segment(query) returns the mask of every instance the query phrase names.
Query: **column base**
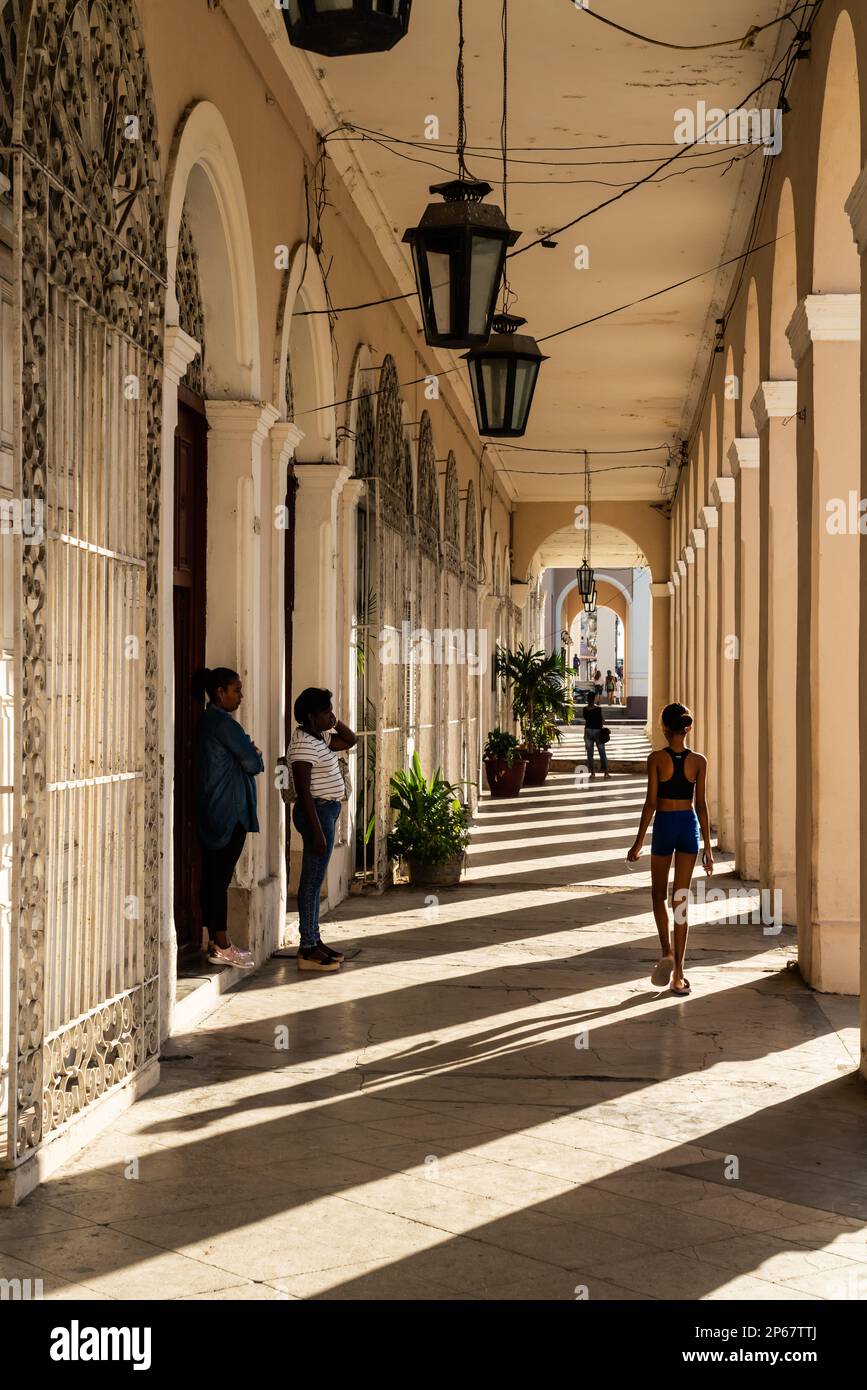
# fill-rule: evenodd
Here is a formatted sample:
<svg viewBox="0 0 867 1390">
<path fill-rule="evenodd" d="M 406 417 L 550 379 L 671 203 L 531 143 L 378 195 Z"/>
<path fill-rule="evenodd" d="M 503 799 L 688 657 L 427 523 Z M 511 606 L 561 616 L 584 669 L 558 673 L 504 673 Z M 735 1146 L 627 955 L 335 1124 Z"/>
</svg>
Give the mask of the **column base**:
<svg viewBox="0 0 867 1390">
<path fill-rule="evenodd" d="M 812 923 L 813 948 L 812 953 L 812 966 L 809 976 L 805 975 L 806 983 L 819 992 L 857 996 L 860 992 L 860 921 L 843 921 Z"/>
<path fill-rule="evenodd" d="M 760 844 L 757 838 L 756 840 L 745 840 L 738 842 L 736 850 L 736 862 L 735 871 L 737 876 L 748 881 L 758 881 L 761 873 L 761 863 Z"/>
<path fill-rule="evenodd" d="M 797 880 L 796 871 L 794 867 L 790 869 L 770 870 L 763 873 L 760 880 L 762 889 L 781 893 L 781 919 L 787 925 L 795 925 L 797 921 Z"/>
</svg>

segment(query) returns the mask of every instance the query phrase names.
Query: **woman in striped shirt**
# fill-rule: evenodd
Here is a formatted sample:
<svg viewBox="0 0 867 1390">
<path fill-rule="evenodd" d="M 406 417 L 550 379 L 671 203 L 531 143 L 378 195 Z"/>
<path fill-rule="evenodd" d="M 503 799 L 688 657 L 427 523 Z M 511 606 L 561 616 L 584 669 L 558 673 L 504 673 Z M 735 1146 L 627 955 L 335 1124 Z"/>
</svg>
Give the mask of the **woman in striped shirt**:
<svg viewBox="0 0 867 1390">
<path fill-rule="evenodd" d="M 297 795 L 293 810 L 293 823 L 301 836 L 303 844 L 302 866 L 298 892 L 300 947 L 297 960 L 299 970 L 332 971 L 339 969 L 344 956 L 321 942 L 319 928 L 320 893 L 333 848 L 336 826 L 344 793 L 344 782 L 336 753 L 352 748 L 358 742 L 355 733 L 337 719 L 333 712 L 331 691 L 308 687 L 295 700 L 294 713 L 297 724 L 287 751 Z"/>
</svg>

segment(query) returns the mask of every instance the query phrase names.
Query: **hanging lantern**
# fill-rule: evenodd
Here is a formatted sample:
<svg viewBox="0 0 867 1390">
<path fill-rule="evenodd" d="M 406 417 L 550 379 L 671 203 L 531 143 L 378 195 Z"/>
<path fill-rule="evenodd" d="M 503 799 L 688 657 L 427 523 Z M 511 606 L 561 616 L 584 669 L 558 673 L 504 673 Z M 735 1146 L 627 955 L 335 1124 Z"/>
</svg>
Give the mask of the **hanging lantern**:
<svg viewBox="0 0 867 1390">
<path fill-rule="evenodd" d="M 597 613 L 597 591 L 594 583 L 589 594 L 585 599 L 584 605 L 586 613 L 591 616 Z"/>
<path fill-rule="evenodd" d="M 594 572 L 585 557 L 581 567 L 576 572 L 579 591 L 585 604 L 595 586 Z"/>
<path fill-rule="evenodd" d="M 525 434 L 541 362 L 546 360 L 533 337 L 515 332 L 526 320 L 503 313 L 493 319 L 493 334 L 485 346 L 477 348 L 466 354 L 475 403 L 478 428 L 480 435 L 499 437 L 519 437 Z"/>
<path fill-rule="evenodd" d="M 426 342 L 431 346 L 455 348 L 478 346 L 488 341 L 508 248 L 515 244 L 520 234 L 510 229 L 500 208 L 482 203 L 492 189 L 489 183 L 467 178 L 460 178 L 429 188 L 444 197 L 444 204 L 429 204 L 418 226 L 406 231 L 403 240 L 411 245 Z"/>
<path fill-rule="evenodd" d="M 280 6 L 290 41 L 296 47 L 329 57 L 356 55 L 389 50 L 407 34 L 412 0 L 283 0 Z"/>
</svg>

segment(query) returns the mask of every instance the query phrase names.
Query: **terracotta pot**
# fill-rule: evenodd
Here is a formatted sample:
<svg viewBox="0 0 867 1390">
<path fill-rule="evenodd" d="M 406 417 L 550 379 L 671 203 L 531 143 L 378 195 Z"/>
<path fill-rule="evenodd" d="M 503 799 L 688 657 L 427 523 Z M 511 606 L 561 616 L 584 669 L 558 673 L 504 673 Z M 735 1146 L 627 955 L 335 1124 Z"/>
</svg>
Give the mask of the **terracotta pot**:
<svg viewBox="0 0 867 1390">
<path fill-rule="evenodd" d="M 497 798 L 512 798 L 518 796 L 525 779 L 527 768 L 526 760 L 516 755 L 510 768 L 505 759 L 485 759 L 484 764 L 487 781 L 492 797 Z"/>
<path fill-rule="evenodd" d="M 411 886 L 416 887 L 453 886 L 459 883 L 464 861 L 464 853 L 462 852 L 444 864 L 435 865 L 422 863 L 414 860 L 407 860 L 406 865 Z"/>
<path fill-rule="evenodd" d="M 553 753 L 549 750 L 527 753 L 527 769 L 524 781 L 524 786 L 539 786 L 545 783 L 550 767 Z"/>
</svg>

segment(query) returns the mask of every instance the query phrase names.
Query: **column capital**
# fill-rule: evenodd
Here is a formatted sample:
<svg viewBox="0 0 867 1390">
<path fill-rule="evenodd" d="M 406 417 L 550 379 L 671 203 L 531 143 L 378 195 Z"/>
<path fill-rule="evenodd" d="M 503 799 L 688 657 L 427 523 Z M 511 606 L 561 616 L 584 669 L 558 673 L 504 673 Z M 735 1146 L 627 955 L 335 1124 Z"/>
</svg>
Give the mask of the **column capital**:
<svg viewBox="0 0 867 1390">
<path fill-rule="evenodd" d="M 687 566 L 695 563 L 695 551 L 692 545 L 688 544 L 684 546 L 682 553 L 683 559 Z"/>
<path fill-rule="evenodd" d="M 272 446 L 272 453 L 275 458 L 278 467 L 286 466 L 295 450 L 304 438 L 304 433 L 293 422 L 278 420 L 272 427 L 270 435 Z"/>
<path fill-rule="evenodd" d="M 733 503 L 735 498 L 735 479 L 728 475 L 720 475 L 713 482 L 711 486 L 711 493 L 716 507 L 720 509 L 727 503 Z"/>
<path fill-rule="evenodd" d="M 679 589 L 681 577 L 679 572 L 676 567 L 672 573 L 671 578 L 669 582 L 674 593 Z"/>
<path fill-rule="evenodd" d="M 797 412 L 797 398 L 798 386 L 795 380 L 762 382 L 750 406 L 760 435 L 764 432 L 771 418 L 792 418 Z"/>
<path fill-rule="evenodd" d="M 815 342 L 860 342 L 860 293 L 840 294 L 808 295 L 798 305 L 786 330 L 795 362 L 799 367 Z"/>
<path fill-rule="evenodd" d="M 704 530 L 700 528 L 694 528 L 690 533 L 691 548 L 695 551 L 705 548 L 706 539 Z"/>
<path fill-rule="evenodd" d="M 663 581 L 661 582 L 651 582 L 650 588 L 651 596 L 656 599 L 666 599 L 670 598 L 673 588 L 671 581 Z"/>
<path fill-rule="evenodd" d="M 705 532 L 718 527 L 719 521 L 719 514 L 717 506 L 705 506 L 700 509 L 700 524 Z"/>
<path fill-rule="evenodd" d="M 365 487 L 365 479 L 354 477 L 350 477 L 344 484 L 342 490 L 342 498 L 352 504 L 356 503 L 364 491 Z"/>
<path fill-rule="evenodd" d="M 844 205 L 851 222 L 854 240 L 861 255 L 867 253 L 867 164 L 864 165 Z"/>
<path fill-rule="evenodd" d="M 164 373 L 175 385 L 179 384 L 191 362 L 201 353 L 201 345 L 178 325 L 166 326 L 164 344 Z"/>
<path fill-rule="evenodd" d="M 728 454 L 729 461 L 732 469 L 732 476 L 736 479 L 740 472 L 752 469 L 758 469 L 760 461 L 760 453 L 759 440 L 755 438 L 737 438 L 732 441 Z"/>
<path fill-rule="evenodd" d="M 518 608 L 522 610 L 526 605 L 529 594 L 530 585 L 526 582 L 512 581 L 510 586 L 512 603 Z"/>
<path fill-rule="evenodd" d="M 207 400 L 205 406 L 209 429 L 220 437 L 257 444 L 262 444 L 274 425 L 280 418 L 279 411 L 272 405 L 261 401 L 241 400 Z"/>
<path fill-rule="evenodd" d="M 339 495 L 351 476 L 351 469 L 346 465 L 335 463 L 304 463 L 295 465 L 294 473 L 303 491 L 307 492 L 330 493 L 334 492 Z"/>
<path fill-rule="evenodd" d="M 681 579 L 685 578 L 687 570 L 686 562 L 681 558 L 679 558 L 676 563 L 677 572 Z"/>
</svg>

